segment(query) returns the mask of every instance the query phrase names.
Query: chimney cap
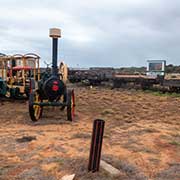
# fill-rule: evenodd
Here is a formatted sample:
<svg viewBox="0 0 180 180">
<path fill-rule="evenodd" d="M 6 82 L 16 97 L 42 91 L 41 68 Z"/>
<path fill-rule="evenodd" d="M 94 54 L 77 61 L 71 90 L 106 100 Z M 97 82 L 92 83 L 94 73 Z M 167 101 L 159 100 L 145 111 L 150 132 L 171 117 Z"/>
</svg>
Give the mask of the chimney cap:
<svg viewBox="0 0 180 180">
<path fill-rule="evenodd" d="M 61 36 L 61 29 L 57 28 L 51 28 L 49 32 L 49 36 L 53 38 L 60 38 Z"/>
</svg>

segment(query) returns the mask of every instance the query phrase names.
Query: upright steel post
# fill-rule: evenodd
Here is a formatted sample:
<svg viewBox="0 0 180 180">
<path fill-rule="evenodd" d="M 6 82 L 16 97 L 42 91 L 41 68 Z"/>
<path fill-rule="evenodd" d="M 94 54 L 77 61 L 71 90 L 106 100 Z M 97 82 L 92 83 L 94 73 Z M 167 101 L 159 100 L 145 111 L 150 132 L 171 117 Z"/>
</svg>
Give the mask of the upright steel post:
<svg viewBox="0 0 180 180">
<path fill-rule="evenodd" d="M 56 28 L 52 28 L 51 30 L 50 28 L 50 37 L 52 37 L 52 73 L 55 77 L 58 73 L 57 65 L 58 51 L 58 38 L 62 37 L 61 36 L 61 30 Z"/>
<path fill-rule="evenodd" d="M 96 119 L 94 122 L 93 127 L 93 131 L 91 145 L 90 153 L 89 157 L 89 161 L 88 170 L 94 172 L 99 171 L 100 160 L 101 156 L 101 151 L 102 147 L 103 137 L 105 122 L 104 120 Z"/>
</svg>

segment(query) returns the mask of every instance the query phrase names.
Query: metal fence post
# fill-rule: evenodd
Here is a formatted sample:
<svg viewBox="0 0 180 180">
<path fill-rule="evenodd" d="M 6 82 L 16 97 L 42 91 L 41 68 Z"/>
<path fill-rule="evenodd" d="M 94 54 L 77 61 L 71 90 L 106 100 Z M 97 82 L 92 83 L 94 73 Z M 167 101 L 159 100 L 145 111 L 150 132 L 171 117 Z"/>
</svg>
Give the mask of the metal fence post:
<svg viewBox="0 0 180 180">
<path fill-rule="evenodd" d="M 100 160 L 101 156 L 101 152 L 103 139 L 103 135 L 104 131 L 105 121 L 100 119 L 96 119 L 94 122 L 93 126 L 93 130 L 91 143 L 91 147 L 90 151 L 89 160 L 88 170 L 94 172 L 99 171 Z"/>
</svg>

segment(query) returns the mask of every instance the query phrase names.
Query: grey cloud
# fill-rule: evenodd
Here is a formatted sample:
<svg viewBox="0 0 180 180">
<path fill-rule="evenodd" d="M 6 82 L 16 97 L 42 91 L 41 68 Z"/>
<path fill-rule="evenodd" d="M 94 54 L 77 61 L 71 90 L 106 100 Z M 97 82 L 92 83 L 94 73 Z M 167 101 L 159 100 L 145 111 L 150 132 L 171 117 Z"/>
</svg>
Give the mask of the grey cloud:
<svg viewBox="0 0 180 180">
<path fill-rule="evenodd" d="M 77 64 L 84 67 L 93 66 L 141 66 L 146 65 L 146 59 L 167 59 L 169 63 L 179 64 L 179 55 L 180 37 L 179 33 L 180 19 L 180 2 L 176 0 L 171 1 L 167 0 L 129 0 L 125 1 L 121 0 L 113 0 L 109 1 L 105 0 L 93 1 L 88 0 L 84 1 L 80 0 L 63 0 L 59 1 L 55 0 L 43 0 L 45 1 L 35 0 L 28 1 L 20 0 L 7 0 L 2 2 L 0 9 L 0 52 L 8 53 L 9 52 L 19 51 L 23 52 L 30 51 L 36 52 L 41 55 L 43 60 L 50 61 L 51 57 L 51 42 L 48 36 L 48 29 L 51 27 L 62 27 L 63 38 L 60 40 L 59 59 L 63 59 L 71 66 L 77 66 Z M 6 14 L 2 13 L 7 10 Z"/>
</svg>

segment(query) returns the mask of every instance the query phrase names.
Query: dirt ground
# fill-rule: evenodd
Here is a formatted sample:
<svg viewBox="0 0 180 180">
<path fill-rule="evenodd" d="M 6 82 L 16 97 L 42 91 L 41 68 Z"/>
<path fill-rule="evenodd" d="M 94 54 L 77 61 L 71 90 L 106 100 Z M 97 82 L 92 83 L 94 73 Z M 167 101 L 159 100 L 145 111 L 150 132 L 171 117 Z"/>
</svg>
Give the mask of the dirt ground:
<svg viewBox="0 0 180 180">
<path fill-rule="evenodd" d="M 26 101 L 0 102 L 0 179 L 5 180 L 59 180 L 63 175 L 76 173 L 76 180 L 86 180 L 90 179 L 101 180 L 123 179 L 132 180 L 180 180 L 180 98 L 165 96 L 156 96 L 150 93 L 133 90 L 113 90 L 106 88 L 101 88 L 75 87 L 76 99 L 76 117 L 74 122 L 70 122 L 66 121 L 66 111 L 62 112 L 57 108 L 45 108 L 43 114 L 43 118 L 39 121 L 35 123 L 31 122 L 28 113 L 28 104 Z M 102 159 L 110 163 L 123 173 L 118 177 L 112 177 L 100 168 L 100 172 L 92 174 L 87 172 L 88 161 L 93 120 L 99 118 L 106 120 L 104 138 L 102 152 Z M 23 138 L 23 137 L 32 136 L 29 138 Z"/>
</svg>

